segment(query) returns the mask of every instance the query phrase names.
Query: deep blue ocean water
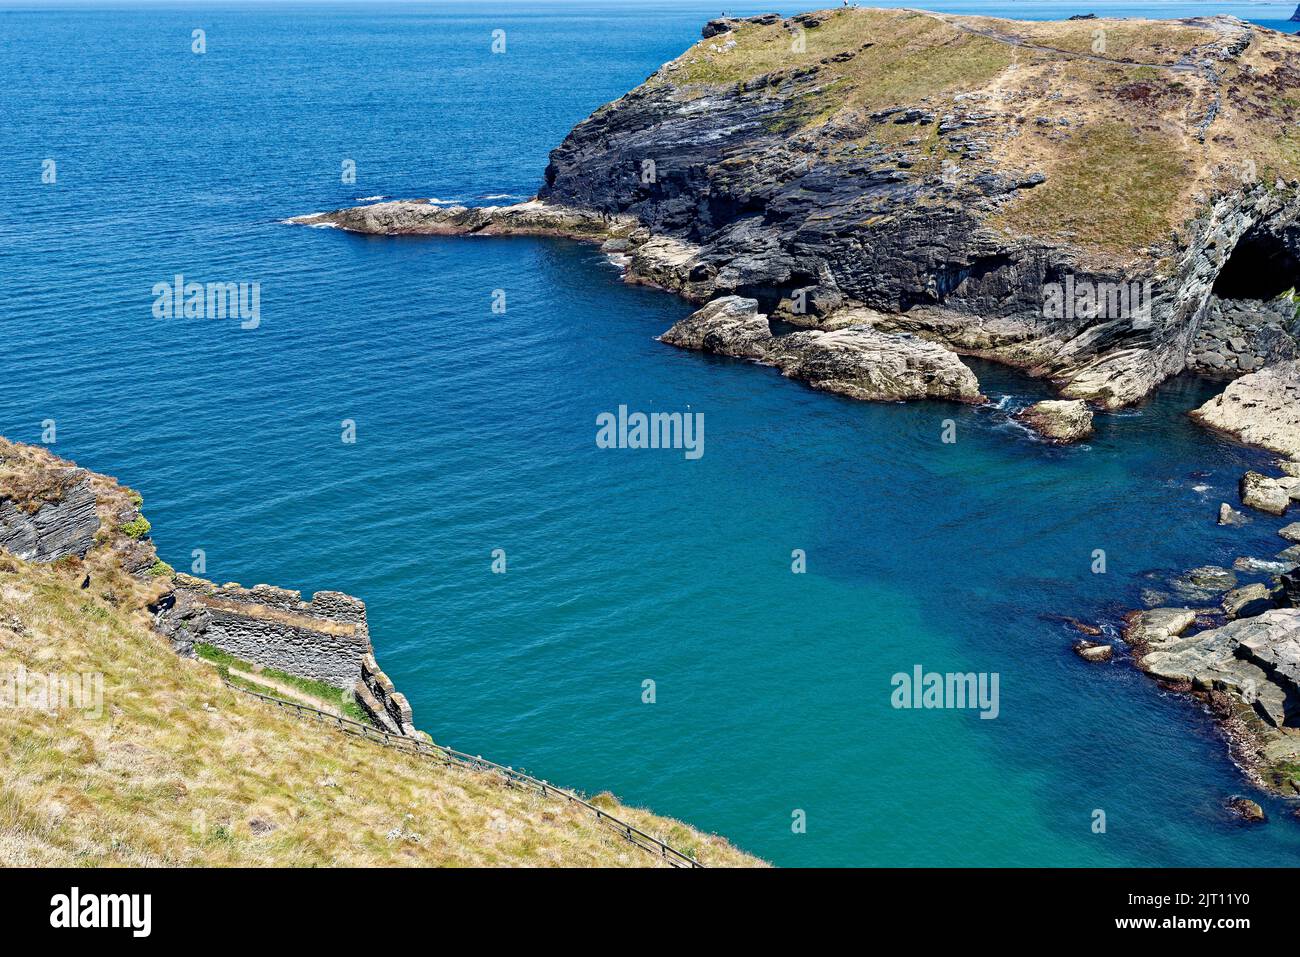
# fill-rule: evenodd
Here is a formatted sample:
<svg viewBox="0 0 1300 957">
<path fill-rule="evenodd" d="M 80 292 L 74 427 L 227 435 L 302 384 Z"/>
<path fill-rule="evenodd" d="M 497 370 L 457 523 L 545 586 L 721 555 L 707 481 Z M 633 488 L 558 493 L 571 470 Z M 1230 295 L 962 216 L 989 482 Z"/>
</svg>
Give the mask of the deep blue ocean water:
<svg viewBox="0 0 1300 957">
<path fill-rule="evenodd" d="M 995 408 L 860 404 L 811 391 L 764 368 L 673 350 L 653 338 L 691 309 L 666 293 L 626 286 L 597 249 L 563 241 L 365 238 L 282 225 L 281 219 L 374 196 L 432 196 L 475 203 L 533 194 L 551 148 L 593 108 L 622 94 L 695 39 L 717 3 L 612 3 L 508 4 L 0 9 L 0 277 L 0 435 L 38 442 L 44 419 L 57 422 L 56 451 L 142 490 L 161 556 L 183 570 L 203 548 L 208 578 L 350 592 L 366 599 L 379 658 L 435 739 L 590 792 L 605 790 L 723 835 L 778 864 L 1292 865 L 1300 861 L 1300 826 L 1278 801 L 1251 792 L 1206 714 L 1120 663 L 1089 667 L 1070 652 L 1076 634 L 1044 613 L 1115 623 L 1146 587 L 1190 566 L 1279 551 L 1278 520 L 1225 531 L 1213 519 L 1244 467 L 1267 460 L 1197 429 L 1183 415 L 1215 387 L 1180 379 L 1142 408 L 1104 419 L 1088 447 L 1060 450 L 1032 441 Z M 201 281 L 261 282 L 261 326 L 245 331 L 233 320 L 153 319 L 153 286 L 179 273 Z M 704 413 L 705 455 L 596 448 L 595 415 L 618 408 Z M 892 709 L 890 676 L 919 664 L 929 671 L 999 673 L 1001 714 Z M 1167 15 L 1227 11 L 1281 26 L 1290 4 L 961 4 L 939 9 L 1043 17 L 1089 10 Z M 1045 385 L 993 365 L 975 364 L 987 392 L 1014 405 L 1049 394 Z M 1248 792 L 1272 813 L 1265 827 L 1234 826 L 1221 803 Z M 791 574 L 792 550 L 807 552 L 807 574 Z M 206 54 L 191 53 L 192 29 L 206 31 Z M 1107 551 L 1107 574 L 1092 574 L 1094 549 Z M 494 29 L 506 30 L 506 53 L 489 52 Z M 491 573 L 493 550 L 505 550 L 507 574 Z M 356 162 L 356 184 L 339 182 L 344 160 Z M 341 442 L 342 420 L 356 422 L 356 444 Z M 56 161 L 57 182 L 41 183 L 43 160 Z M 1106 834 L 1092 833 L 1093 809 L 1106 812 Z M 958 442 L 941 442 L 944 420 L 955 420 Z M 807 833 L 792 833 L 793 811 L 806 811 Z M 656 703 L 642 703 L 644 680 L 656 682 Z M 492 312 L 494 290 L 506 291 L 506 312 Z"/>
</svg>

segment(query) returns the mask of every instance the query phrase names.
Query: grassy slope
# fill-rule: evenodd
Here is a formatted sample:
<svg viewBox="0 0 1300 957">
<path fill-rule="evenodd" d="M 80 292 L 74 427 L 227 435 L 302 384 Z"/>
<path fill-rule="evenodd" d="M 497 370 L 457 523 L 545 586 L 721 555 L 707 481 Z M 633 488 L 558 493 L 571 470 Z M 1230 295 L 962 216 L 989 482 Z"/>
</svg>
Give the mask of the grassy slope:
<svg viewBox="0 0 1300 957">
<path fill-rule="evenodd" d="M 1020 22 L 978 17 L 940 17 L 914 11 L 858 9 L 832 11 L 824 24 L 804 33 L 805 50 L 792 49 L 793 35 L 782 26 L 743 26 L 730 35 L 700 41 L 650 83 L 676 85 L 685 96 L 766 76 L 773 87 L 794 70 L 817 65 L 817 90 L 790 106 L 779 132 L 812 134 L 833 124 L 842 142 L 896 144 L 902 133 L 924 139 L 917 169 L 928 174 L 945 154 L 934 129 L 871 123 L 866 114 L 888 106 L 923 106 L 940 116 L 959 106 L 994 114 L 979 125 L 993 149 L 986 159 L 965 162 L 968 174 L 983 169 L 1045 172 L 1046 185 L 1023 193 L 995 224 L 1007 232 L 1067 244 L 1108 259 L 1158 257 L 1156 246 L 1171 239 L 1208 197 L 1238 187 L 1248 162 L 1263 183 L 1300 178 L 1300 132 L 1295 123 L 1300 83 L 1300 40 L 1260 29 L 1239 64 L 1219 64 L 1224 77 L 1214 85 L 1200 72 L 1163 69 L 1159 65 L 1204 59 L 1201 50 L 1220 41 L 1207 26 L 1155 21 Z M 1195 128 L 1217 95 L 1222 107 L 1206 143 L 1197 142 Z M 1096 30 L 1105 31 L 1104 56 L 1121 64 L 1090 60 Z M 853 49 L 861 51 L 845 62 L 823 62 Z M 1065 52 L 1015 46 L 1008 39 Z"/>
<path fill-rule="evenodd" d="M 24 666 L 30 673 L 103 674 L 103 714 L 0 707 L 0 865 L 507 865 L 650 866 L 658 860 L 596 824 L 590 812 L 504 786 L 496 776 L 446 768 L 292 718 L 272 706 L 222 687 L 210 662 L 180 659 L 153 630 L 145 606 L 163 586 L 156 580 L 139 581 L 121 569 L 119 547 L 135 548 L 118 533 L 108 533 L 85 559 L 36 566 L 0 553 L 0 677 Z M 762 863 L 688 826 L 601 798 L 606 809 L 710 865 L 750 866 Z M 130 494 L 108 479 L 95 479 L 107 512 Z M 15 448 L 0 440 L 0 453 Z"/>
</svg>

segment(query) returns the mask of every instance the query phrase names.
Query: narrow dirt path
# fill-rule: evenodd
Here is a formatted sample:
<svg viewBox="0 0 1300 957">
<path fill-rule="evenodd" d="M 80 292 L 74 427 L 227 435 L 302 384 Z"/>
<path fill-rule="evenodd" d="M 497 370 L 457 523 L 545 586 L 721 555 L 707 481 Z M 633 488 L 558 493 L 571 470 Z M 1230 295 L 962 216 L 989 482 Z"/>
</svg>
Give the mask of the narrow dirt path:
<svg viewBox="0 0 1300 957">
<path fill-rule="evenodd" d="M 1147 67 L 1183 73 L 1202 73 L 1204 68 L 1200 65 L 1181 61 L 1173 64 L 1108 58 L 1097 54 L 1084 53 L 1030 43 L 1022 38 L 990 29 L 981 29 L 964 24 L 943 15 L 933 14 L 939 19 L 951 26 L 966 33 L 980 36 L 1022 49 L 1065 56 L 1100 63 L 1125 67 Z"/>
<path fill-rule="evenodd" d="M 337 716 L 348 717 L 339 710 L 328 702 L 311 696 L 287 684 L 268 678 L 263 675 L 231 667 L 229 671 L 231 675 L 253 684 L 275 691 L 285 697 L 297 702 Z"/>
</svg>

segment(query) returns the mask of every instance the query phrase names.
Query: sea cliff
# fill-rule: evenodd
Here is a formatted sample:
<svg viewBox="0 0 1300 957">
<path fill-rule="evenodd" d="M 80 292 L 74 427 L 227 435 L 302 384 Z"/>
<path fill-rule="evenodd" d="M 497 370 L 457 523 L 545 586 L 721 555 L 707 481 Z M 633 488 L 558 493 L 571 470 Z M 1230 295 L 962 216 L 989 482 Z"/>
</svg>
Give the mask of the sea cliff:
<svg viewBox="0 0 1300 957">
<path fill-rule="evenodd" d="M 731 295 L 753 300 L 770 321 L 825 331 L 856 325 L 883 335 L 910 333 L 963 353 L 1015 364 L 1056 382 L 1063 394 L 1109 409 L 1137 402 L 1171 374 L 1208 364 L 1250 373 L 1268 358 L 1294 358 L 1294 342 L 1279 341 L 1279 355 L 1244 356 L 1240 323 L 1206 316 L 1266 316 L 1296 266 L 1300 140 L 1283 92 L 1300 82 L 1300 41 L 1226 16 L 1172 21 L 1111 20 L 1031 23 L 898 10 L 844 9 L 782 19 L 774 15 L 709 22 L 699 43 L 578 125 L 552 154 L 538 198 L 515 207 L 440 208 L 421 201 L 391 202 L 295 219 L 378 234 L 540 234 L 599 240 L 626 266 L 628 280 L 656 284 L 702 303 Z M 731 351 L 725 327 L 704 348 Z"/>
</svg>

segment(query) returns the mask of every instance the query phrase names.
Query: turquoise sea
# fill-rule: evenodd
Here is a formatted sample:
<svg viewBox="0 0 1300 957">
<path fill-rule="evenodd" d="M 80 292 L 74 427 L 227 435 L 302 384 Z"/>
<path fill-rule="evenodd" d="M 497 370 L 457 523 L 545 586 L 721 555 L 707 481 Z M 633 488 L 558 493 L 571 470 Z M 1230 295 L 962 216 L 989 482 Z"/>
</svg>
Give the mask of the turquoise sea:
<svg viewBox="0 0 1300 957">
<path fill-rule="evenodd" d="M 575 122 L 635 85 L 694 40 L 716 2 L 67 6 L 22 3 L 0 6 L 0 335 L 0 435 L 38 442 L 45 419 L 57 423 L 57 452 L 142 490 L 161 556 L 182 570 L 202 548 L 211 579 L 352 592 L 367 601 L 377 655 L 435 739 L 589 792 L 604 790 L 715 832 L 780 865 L 1293 865 L 1300 862 L 1300 826 L 1277 800 L 1252 792 L 1208 717 L 1191 701 L 1165 694 L 1125 662 L 1090 667 L 1071 654 L 1075 632 L 1045 614 L 1116 623 L 1146 589 L 1191 566 L 1277 553 L 1279 520 L 1220 530 L 1214 517 L 1244 468 L 1267 460 L 1197 429 L 1183 414 L 1213 393 L 1212 383 L 1176 380 L 1145 406 L 1106 418 L 1086 448 L 1052 449 L 1008 422 L 1007 409 L 1048 394 L 1046 385 L 985 363 L 975 369 L 999 406 L 867 405 L 811 391 L 766 369 L 671 349 L 654 340 L 691 307 L 664 293 L 626 286 L 597 249 L 565 241 L 366 238 L 283 225 L 281 219 L 377 196 L 430 196 L 476 204 L 532 195 L 552 149 Z M 259 328 L 228 320 L 154 319 L 152 286 L 179 273 L 198 281 L 261 282 Z M 705 454 L 596 448 L 596 416 L 619 408 L 703 413 Z M 891 676 L 915 668 L 999 675 L 999 712 L 893 709 Z M 1288 30 L 1291 3 L 961 3 L 937 9 L 1043 18 L 1087 11 L 1168 16 L 1225 11 Z M 1221 809 L 1231 794 L 1250 794 L 1271 812 L 1267 826 L 1240 828 Z M 1093 574 L 1094 550 L 1106 550 L 1107 573 Z M 493 30 L 505 30 L 506 52 L 491 53 Z M 343 420 L 356 423 L 356 444 L 341 442 Z M 206 53 L 191 52 L 193 30 L 204 30 Z M 791 573 L 795 549 L 806 554 L 806 574 Z M 950 418 L 958 441 L 940 441 Z"/>
</svg>

